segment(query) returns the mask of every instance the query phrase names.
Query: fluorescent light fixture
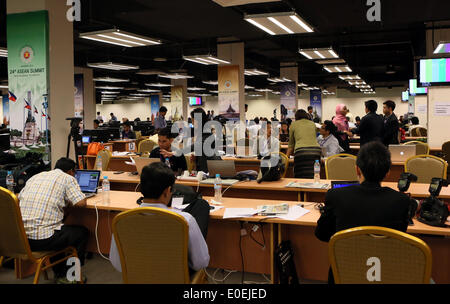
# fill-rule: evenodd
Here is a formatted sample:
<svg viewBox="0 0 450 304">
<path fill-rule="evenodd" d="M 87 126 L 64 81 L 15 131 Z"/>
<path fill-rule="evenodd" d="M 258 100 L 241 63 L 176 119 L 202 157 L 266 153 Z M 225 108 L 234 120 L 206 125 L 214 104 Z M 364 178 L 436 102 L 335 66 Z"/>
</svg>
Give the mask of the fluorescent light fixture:
<svg viewBox="0 0 450 304">
<path fill-rule="evenodd" d="M 0 57 L 8 57 L 8 50 L 5 48 L 0 48 Z"/>
<path fill-rule="evenodd" d="M 255 91 L 260 92 L 273 92 L 273 90 L 269 89 L 255 89 Z"/>
<path fill-rule="evenodd" d="M 337 76 L 342 80 L 361 80 L 360 76 L 358 75 L 343 75 L 345 76 L 339 75 L 341 76 Z"/>
<path fill-rule="evenodd" d="M 267 72 L 256 69 L 245 69 L 244 72 L 245 75 L 248 76 L 254 76 L 269 75 L 269 73 L 267 73 Z"/>
<path fill-rule="evenodd" d="M 187 90 L 194 91 L 201 91 L 206 90 L 205 88 L 195 87 L 188 87 Z"/>
<path fill-rule="evenodd" d="M 102 69 L 117 70 L 128 70 L 139 69 L 139 66 L 135 66 L 131 65 L 114 63 L 110 62 L 105 62 L 103 63 L 88 63 L 87 66 L 89 67 Z"/>
<path fill-rule="evenodd" d="M 324 69 L 331 73 L 337 73 L 348 72 L 352 72 L 352 71 L 348 65 L 326 65 L 328 66 L 324 66 Z"/>
<path fill-rule="evenodd" d="M 436 49 L 435 48 L 434 54 L 441 54 L 450 53 L 450 42 L 440 42 Z"/>
<path fill-rule="evenodd" d="M 148 93 L 157 93 L 161 92 L 160 90 L 146 89 L 141 89 L 137 90 L 137 92 Z"/>
<path fill-rule="evenodd" d="M 186 60 L 193 62 L 202 64 L 207 65 L 215 65 L 226 64 L 230 64 L 231 62 L 211 56 L 212 55 L 197 55 L 195 56 L 183 56 L 183 59 Z"/>
<path fill-rule="evenodd" d="M 145 70 L 141 70 L 135 74 L 144 75 L 156 75 L 163 74 L 163 72 L 159 70 L 153 69 L 149 69 Z"/>
<path fill-rule="evenodd" d="M 190 79 L 195 77 L 193 76 L 185 75 L 174 73 L 176 74 L 159 74 L 158 76 L 163 78 L 174 79 Z"/>
<path fill-rule="evenodd" d="M 267 78 L 268 81 L 278 83 L 287 82 L 291 82 L 293 81 L 284 77 L 282 78 L 278 78 L 274 77 L 272 78 Z"/>
<path fill-rule="evenodd" d="M 107 95 L 110 94 L 115 95 L 119 94 L 119 91 L 101 91 L 101 94 Z"/>
<path fill-rule="evenodd" d="M 300 83 L 299 82 L 298 87 L 307 87 L 308 85 L 304 83 Z"/>
<path fill-rule="evenodd" d="M 171 98 L 171 95 L 167 94 L 163 95 L 162 96 L 162 97 L 167 98 Z"/>
<path fill-rule="evenodd" d="M 8 85 L 0 85 L 0 89 L 8 89 Z"/>
<path fill-rule="evenodd" d="M 280 95 L 282 94 L 278 91 L 274 91 L 270 93 L 272 93 L 272 94 L 276 95 Z"/>
<path fill-rule="evenodd" d="M 198 95 L 203 97 L 212 96 L 211 94 L 205 93 L 201 93 L 203 94 L 198 94 Z"/>
<path fill-rule="evenodd" d="M 362 93 L 366 94 L 376 94 L 376 92 L 372 91 L 367 91 Z"/>
<path fill-rule="evenodd" d="M 358 80 L 356 81 L 349 81 L 347 82 L 351 85 L 366 85 L 366 82 L 362 80 Z"/>
<path fill-rule="evenodd" d="M 124 87 L 120 87 L 108 86 L 98 86 L 94 87 L 97 89 L 110 90 L 120 90 L 124 89 Z"/>
<path fill-rule="evenodd" d="M 248 22 L 262 30 L 271 35 L 299 34 L 304 33 L 309 33 L 314 31 L 311 26 L 294 12 L 284 12 L 280 13 L 259 14 L 253 15 L 245 15 L 244 19 Z"/>
<path fill-rule="evenodd" d="M 340 64 L 344 64 L 346 63 L 344 59 L 326 59 L 324 60 L 317 60 L 316 62 L 317 64 L 328 65 Z"/>
<path fill-rule="evenodd" d="M 87 39 L 110 44 L 127 47 L 139 47 L 146 46 L 162 44 L 160 40 L 139 35 L 119 30 L 120 29 L 111 29 L 109 30 L 80 33 L 80 38 Z"/>
<path fill-rule="evenodd" d="M 203 81 L 201 82 L 208 85 L 212 85 L 217 86 L 218 85 L 218 81 Z"/>
<path fill-rule="evenodd" d="M 249 94 L 246 96 L 253 97 L 261 97 L 264 95 L 256 94 Z"/>
<path fill-rule="evenodd" d="M 363 89 L 367 89 L 372 87 L 369 85 L 356 85 L 356 88 Z"/>
<path fill-rule="evenodd" d="M 158 83 L 147 83 L 144 85 L 152 87 L 170 87 L 174 86 L 172 84 Z"/>
<path fill-rule="evenodd" d="M 128 82 L 131 80 L 129 79 L 112 78 L 110 77 L 100 77 L 92 79 L 97 82 L 108 82 L 115 83 L 124 82 Z"/>
<path fill-rule="evenodd" d="M 209 92 L 214 94 L 218 94 L 220 92 L 217 90 L 210 90 Z"/>
<path fill-rule="evenodd" d="M 147 94 L 133 93 L 129 95 L 132 95 L 130 96 L 144 97 L 148 97 L 151 95 Z"/>
<path fill-rule="evenodd" d="M 255 88 L 255 87 L 247 85 L 245 85 L 244 89 L 249 89 L 250 90 Z"/>
</svg>

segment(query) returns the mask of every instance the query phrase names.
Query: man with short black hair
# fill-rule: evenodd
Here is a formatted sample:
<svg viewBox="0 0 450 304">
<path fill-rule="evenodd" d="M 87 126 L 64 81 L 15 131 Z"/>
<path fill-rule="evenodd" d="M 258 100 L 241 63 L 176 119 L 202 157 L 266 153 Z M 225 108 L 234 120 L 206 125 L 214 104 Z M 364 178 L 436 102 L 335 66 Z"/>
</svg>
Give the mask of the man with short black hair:
<svg viewBox="0 0 450 304">
<path fill-rule="evenodd" d="M 307 110 L 309 119 L 310 120 L 312 121 L 314 118 L 314 108 L 312 106 L 308 106 Z"/>
<path fill-rule="evenodd" d="M 168 127 L 160 130 L 158 134 L 158 147 L 152 150 L 150 154 L 150 158 L 159 158 L 163 162 L 169 159 L 170 166 L 173 171 L 180 174 L 187 170 L 187 164 L 186 159 L 184 155 L 176 156 L 174 152 L 172 152 L 172 144 L 175 137 L 171 132 L 171 129 Z"/>
<path fill-rule="evenodd" d="M 367 114 L 361 119 L 361 123 L 359 129 L 360 136 L 360 140 L 361 148 L 365 144 L 372 141 L 382 141 L 383 122 L 382 118 L 376 113 L 378 106 L 376 100 L 370 100 L 365 102 L 365 110 Z"/>
<path fill-rule="evenodd" d="M 96 119 L 93 121 L 93 127 L 94 129 L 98 129 L 100 125 L 100 121 Z"/>
<path fill-rule="evenodd" d="M 400 126 L 397 117 L 393 112 L 396 106 L 395 102 L 388 100 L 383 103 L 384 122 L 383 135 L 383 142 L 387 147 L 390 145 L 395 145 L 399 144 L 399 139 L 398 135 Z"/>
<path fill-rule="evenodd" d="M 125 124 L 124 122 L 122 134 L 123 139 L 136 139 L 136 135 L 134 131 L 131 130 L 131 124 L 128 120 Z"/>
<path fill-rule="evenodd" d="M 351 186 L 343 188 L 329 190 L 326 195 L 323 212 L 317 223 L 315 234 L 318 239 L 327 243 L 335 233 L 343 230 L 361 226 L 381 226 L 406 232 L 408 225 L 410 200 L 406 195 L 387 187 L 382 187 L 381 183 L 390 170 L 391 162 L 391 156 L 389 151 L 381 142 L 371 142 L 362 146 L 358 154 L 356 166 L 356 170 L 360 185 Z M 333 284 L 334 280 L 330 269 L 329 282 Z"/>
<path fill-rule="evenodd" d="M 110 113 L 111 118 L 109 122 L 112 123 L 110 122 L 114 122 L 118 121 L 117 117 L 112 113 Z"/>
<path fill-rule="evenodd" d="M 173 173 L 165 164 L 159 162 L 153 163 L 143 168 L 140 178 L 141 191 L 143 195 L 142 203 L 139 207 L 154 207 L 172 211 L 179 214 L 185 218 L 188 224 L 189 233 L 188 236 L 188 262 L 190 270 L 197 271 L 208 266 L 210 257 L 204 236 L 191 208 L 188 212 L 170 208 L 171 206 L 172 188 L 174 187 L 175 177 Z M 110 261 L 116 270 L 122 271 L 121 266 L 120 259 L 114 237 L 112 237 L 110 255 Z M 196 208 L 202 209 L 206 208 L 209 215 L 209 205 L 206 203 L 202 204 L 197 204 Z M 147 233 L 144 231 L 136 231 L 136 233 Z M 148 217 L 150 221 L 152 217 Z"/>
<path fill-rule="evenodd" d="M 89 233 L 85 227 L 79 226 L 63 225 L 64 212 L 64 208 L 72 206 L 78 207 L 82 207 L 86 206 L 86 200 L 74 176 L 75 175 L 76 163 L 72 160 L 68 158 L 62 158 L 57 161 L 54 170 L 50 171 L 42 172 L 30 178 L 18 196 L 25 230 L 32 251 L 58 251 L 70 246 L 75 247 L 82 266 L 84 264 L 85 254 L 85 250 Z M 63 263 L 54 266 L 55 279 L 59 283 L 67 283 L 66 274 L 68 268 Z M 62 257 L 58 256 L 51 259 L 51 261 L 56 261 Z"/>
<path fill-rule="evenodd" d="M 167 123 L 165 119 L 165 115 L 167 114 L 167 109 L 165 106 L 161 106 L 159 110 L 159 116 L 154 119 L 154 125 L 155 129 L 157 132 L 161 129 L 165 128 L 167 125 Z"/>
</svg>

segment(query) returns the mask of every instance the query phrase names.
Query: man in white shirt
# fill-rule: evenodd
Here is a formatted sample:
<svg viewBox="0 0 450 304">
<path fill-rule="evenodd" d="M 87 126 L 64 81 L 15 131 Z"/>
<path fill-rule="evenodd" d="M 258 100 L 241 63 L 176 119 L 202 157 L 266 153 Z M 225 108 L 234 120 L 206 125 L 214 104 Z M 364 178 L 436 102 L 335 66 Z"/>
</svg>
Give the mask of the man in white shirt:
<svg viewBox="0 0 450 304">
<path fill-rule="evenodd" d="M 142 201 L 141 207 L 155 207 L 172 211 L 179 214 L 185 218 L 188 223 L 189 232 L 188 235 L 188 262 L 190 270 L 197 271 L 208 266 L 210 257 L 205 239 L 199 226 L 196 219 L 194 218 L 192 208 L 189 213 L 170 208 L 172 192 L 172 188 L 175 182 L 175 177 L 173 171 L 161 162 L 157 162 L 143 168 L 141 175 L 141 191 L 144 197 Z M 120 258 L 115 241 L 113 236 L 111 243 L 110 256 L 110 260 L 115 269 L 121 272 L 121 267 Z M 144 231 L 135 233 L 146 233 Z"/>
<path fill-rule="evenodd" d="M 263 123 L 261 127 L 267 126 L 264 132 L 260 132 L 259 141 L 259 154 L 264 157 L 270 155 L 270 153 L 275 152 L 279 152 L 280 148 L 280 143 L 278 138 L 278 134 L 274 134 L 274 136 L 272 136 L 272 122 L 268 121 Z M 279 132 L 277 128 L 274 128 L 275 131 Z"/>
</svg>

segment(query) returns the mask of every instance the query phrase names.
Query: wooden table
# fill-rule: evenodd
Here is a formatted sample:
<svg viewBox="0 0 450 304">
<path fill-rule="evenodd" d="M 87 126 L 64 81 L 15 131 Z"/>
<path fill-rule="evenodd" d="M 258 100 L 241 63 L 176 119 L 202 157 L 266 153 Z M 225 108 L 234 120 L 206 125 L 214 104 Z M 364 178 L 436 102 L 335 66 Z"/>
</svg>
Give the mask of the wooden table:
<svg viewBox="0 0 450 304">
<path fill-rule="evenodd" d="M 314 208 L 314 204 L 304 203 L 305 207 L 311 212 L 293 221 L 288 221 L 275 218 L 252 217 L 235 219 L 223 219 L 224 208 L 211 213 L 207 239 L 210 256 L 210 267 L 238 270 L 242 270 L 239 246 L 241 225 L 243 222 L 248 234 L 254 224 L 263 224 L 264 233 L 261 228 L 253 235 L 260 243 L 264 242 L 262 238 L 263 232 L 267 246 L 263 248 L 247 236 L 243 236 L 242 249 L 244 260 L 244 267 L 246 272 L 271 274 L 273 283 L 275 280 L 275 268 L 273 262 L 273 247 L 283 239 L 290 239 L 294 252 L 294 260 L 299 278 L 304 279 L 326 281 L 329 267 L 327 248 L 327 243 L 322 242 L 315 238 L 314 232 L 317 221 L 320 216 L 319 211 Z M 98 234 L 100 251 L 108 254 L 111 240 L 111 225 L 113 217 L 122 211 L 137 208 L 136 199 L 141 196 L 138 193 L 111 191 L 111 202 L 109 206 L 101 206 L 101 196 L 88 199 L 87 208 L 75 208 L 65 223 L 83 225 L 90 230 L 90 238 L 88 244 L 88 251 L 97 251 L 95 232 L 96 217 L 95 206 L 97 206 L 99 216 L 98 227 Z M 438 283 L 450 283 L 450 239 L 450 229 L 433 227 L 415 221 L 414 226 L 410 226 L 407 232 L 416 235 L 427 243 L 432 250 L 433 260 L 432 278 Z M 266 201 L 255 199 L 224 198 L 223 203 L 224 207 L 254 208 L 259 205 L 266 204 L 278 204 L 284 201 L 274 200 Z M 289 202 L 292 207 L 295 203 Z M 205 197 L 208 201 L 211 197 Z"/>
<path fill-rule="evenodd" d="M 350 143 L 350 150 L 353 152 L 351 153 L 357 155 L 360 149 L 360 144 L 358 143 Z M 443 152 L 441 147 L 430 147 L 430 154 L 433 155 L 437 155 Z"/>
<path fill-rule="evenodd" d="M 136 143 L 136 139 L 126 139 L 122 140 L 118 140 L 108 142 L 113 144 L 113 151 L 124 152 L 136 152 L 137 150 Z"/>
</svg>

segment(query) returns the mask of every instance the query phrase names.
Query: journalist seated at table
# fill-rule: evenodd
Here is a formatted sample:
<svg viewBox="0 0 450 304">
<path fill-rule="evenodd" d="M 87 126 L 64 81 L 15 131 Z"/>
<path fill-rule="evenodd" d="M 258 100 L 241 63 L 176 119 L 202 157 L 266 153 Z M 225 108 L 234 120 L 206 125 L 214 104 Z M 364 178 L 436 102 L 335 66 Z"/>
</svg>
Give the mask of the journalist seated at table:
<svg viewBox="0 0 450 304">
<path fill-rule="evenodd" d="M 170 164 L 170 168 L 176 173 L 183 173 L 187 168 L 187 164 L 186 159 L 184 155 L 180 153 L 180 156 L 176 156 L 172 148 L 172 144 L 175 137 L 179 134 L 172 134 L 170 126 L 165 128 L 161 129 L 158 135 L 158 147 L 152 150 L 149 157 L 152 158 L 159 158 L 162 162 L 166 162 L 166 159 L 168 159 Z"/>
<path fill-rule="evenodd" d="M 186 219 L 189 228 L 188 237 L 188 264 L 191 272 L 199 270 L 208 266 L 210 258 L 207 245 L 205 240 L 206 234 L 206 229 L 209 219 L 209 206 L 207 202 L 203 201 L 197 201 L 191 204 L 182 211 L 175 209 L 171 209 L 172 188 L 174 187 L 175 177 L 171 169 L 161 162 L 157 162 L 143 168 L 140 181 L 143 198 L 140 207 L 153 207 L 170 210 L 181 215 Z M 112 237 L 110 253 L 110 260 L 115 269 L 121 272 L 121 267 L 120 258 L 114 237 Z M 138 233 L 145 233 L 145 231 L 137 232 Z"/>
<path fill-rule="evenodd" d="M 361 147 L 357 159 L 356 170 L 360 185 L 351 186 L 343 188 L 329 190 L 326 195 L 323 212 L 317 223 L 315 234 L 319 240 L 326 242 L 337 232 L 348 229 L 361 226 L 380 226 L 406 232 L 408 225 L 410 199 L 404 194 L 387 187 L 382 187 L 381 182 L 389 172 L 391 164 L 391 158 L 390 153 L 386 147 L 380 142 L 371 142 Z M 335 283 L 330 268 L 329 277 L 329 283 Z"/>
<path fill-rule="evenodd" d="M 131 130 L 131 123 L 128 121 L 124 123 L 123 128 L 122 135 L 123 139 L 136 139 L 136 135 L 134 131 Z"/>
</svg>

